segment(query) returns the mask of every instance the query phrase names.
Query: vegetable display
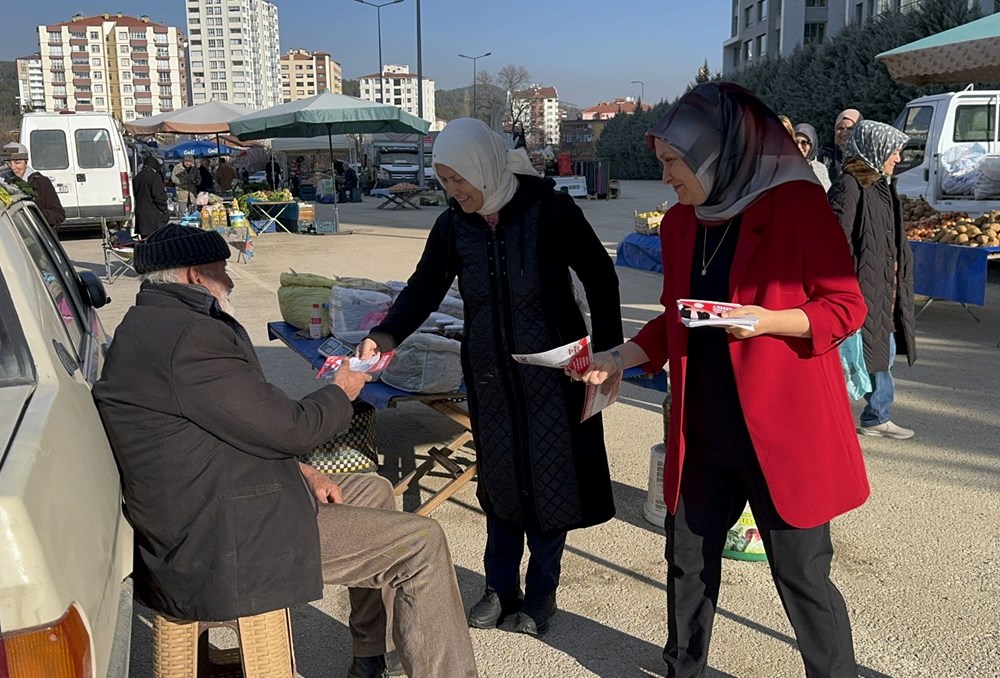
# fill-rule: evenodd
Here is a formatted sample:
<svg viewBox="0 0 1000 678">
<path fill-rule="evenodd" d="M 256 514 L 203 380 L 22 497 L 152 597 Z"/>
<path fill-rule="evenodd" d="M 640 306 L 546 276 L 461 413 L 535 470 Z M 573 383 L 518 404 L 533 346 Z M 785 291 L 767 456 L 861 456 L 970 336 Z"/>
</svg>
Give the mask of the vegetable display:
<svg viewBox="0 0 1000 678">
<path fill-rule="evenodd" d="M 923 198 L 910 199 L 901 196 L 903 225 L 909 240 L 926 241 L 974 247 L 986 246 L 991 247 L 1000 247 L 1000 210 L 994 211 L 972 219 L 967 213 L 955 212 L 939 212 L 931 207 Z"/>
</svg>

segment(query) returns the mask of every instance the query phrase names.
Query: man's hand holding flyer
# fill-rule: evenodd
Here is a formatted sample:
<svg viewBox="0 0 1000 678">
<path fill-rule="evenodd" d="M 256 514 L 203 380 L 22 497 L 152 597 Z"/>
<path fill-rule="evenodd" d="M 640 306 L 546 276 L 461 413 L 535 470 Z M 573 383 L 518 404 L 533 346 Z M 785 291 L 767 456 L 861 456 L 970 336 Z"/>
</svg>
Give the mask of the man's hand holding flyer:
<svg viewBox="0 0 1000 678">
<path fill-rule="evenodd" d="M 515 361 L 523 364 L 563 369 L 569 367 L 579 374 L 590 366 L 592 356 L 589 336 L 577 341 L 545 352 L 533 354 L 511 354 Z M 581 421 L 585 420 L 604 409 L 616 401 L 623 375 L 619 372 L 606 380 L 602 385 L 587 385 L 585 400 Z"/>
<path fill-rule="evenodd" d="M 373 373 L 373 379 L 377 378 L 375 374 L 384 370 L 393 357 L 394 352 L 390 351 L 383 353 L 378 353 L 366 360 L 351 356 L 332 355 L 327 358 L 317 375 L 317 379 L 330 376 L 346 362 L 351 370 L 362 373 Z"/>
</svg>

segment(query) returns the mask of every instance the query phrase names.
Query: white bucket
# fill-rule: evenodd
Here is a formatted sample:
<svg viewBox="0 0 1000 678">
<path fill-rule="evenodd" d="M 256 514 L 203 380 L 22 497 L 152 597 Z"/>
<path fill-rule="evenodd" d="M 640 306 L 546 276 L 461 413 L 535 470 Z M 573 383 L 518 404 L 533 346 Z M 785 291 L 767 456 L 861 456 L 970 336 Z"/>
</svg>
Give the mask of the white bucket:
<svg viewBox="0 0 1000 678">
<path fill-rule="evenodd" d="M 661 442 L 650 447 L 649 475 L 647 499 L 643 509 L 643 513 L 646 520 L 660 527 L 664 526 L 667 510 L 663 498 L 663 477 L 665 457 L 665 445 Z"/>
</svg>

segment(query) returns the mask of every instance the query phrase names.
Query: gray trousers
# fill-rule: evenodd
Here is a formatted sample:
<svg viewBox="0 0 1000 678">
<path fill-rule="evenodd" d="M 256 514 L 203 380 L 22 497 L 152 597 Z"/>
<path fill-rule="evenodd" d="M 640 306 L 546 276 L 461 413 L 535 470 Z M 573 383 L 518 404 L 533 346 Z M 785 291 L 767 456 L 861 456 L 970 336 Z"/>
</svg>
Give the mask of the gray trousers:
<svg viewBox="0 0 1000 678">
<path fill-rule="evenodd" d="M 376 656 L 386 652 L 387 622 L 386 605 L 392 605 L 392 641 L 410 678 L 474 678 L 477 673 L 468 627 L 446 538 L 439 524 L 432 519 L 396 510 L 393 487 L 389 481 L 374 474 L 339 474 L 330 477 L 341 486 L 343 504 L 320 504 L 318 516 L 324 583 L 348 586 L 351 605 L 350 624 L 354 657 Z"/>
</svg>

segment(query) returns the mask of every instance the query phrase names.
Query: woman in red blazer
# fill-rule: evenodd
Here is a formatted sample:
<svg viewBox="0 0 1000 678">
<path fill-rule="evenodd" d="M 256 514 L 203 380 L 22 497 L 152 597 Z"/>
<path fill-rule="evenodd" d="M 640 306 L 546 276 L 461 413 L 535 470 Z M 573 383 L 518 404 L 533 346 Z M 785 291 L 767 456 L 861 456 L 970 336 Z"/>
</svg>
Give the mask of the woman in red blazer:
<svg viewBox="0 0 1000 678">
<path fill-rule="evenodd" d="M 663 164 L 663 182 L 675 188 L 679 203 L 667 212 L 661 225 L 664 278 L 661 302 L 666 310 L 628 342 L 594 357 L 592 366 L 577 377 L 594 384 L 627 367 L 641 365 L 652 372 L 668 362 L 673 395 L 664 479 L 668 573 L 668 638 L 664 653 L 669 676 L 699 676 L 704 671 L 721 576 L 721 556 L 727 532 L 749 501 L 762 537 L 776 586 L 796 635 L 808 676 L 857 676 L 846 603 L 829 577 L 832 554 L 829 520 L 864 503 L 869 489 L 836 346 L 861 326 L 866 313 L 846 239 L 815 176 L 774 113 L 750 92 L 729 83 L 707 83 L 696 88 L 673 105 L 646 139 Z M 756 329 L 687 328 L 681 322 L 675 301 L 686 297 L 743 304 L 728 316 L 756 315 Z"/>
</svg>

